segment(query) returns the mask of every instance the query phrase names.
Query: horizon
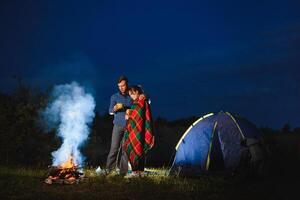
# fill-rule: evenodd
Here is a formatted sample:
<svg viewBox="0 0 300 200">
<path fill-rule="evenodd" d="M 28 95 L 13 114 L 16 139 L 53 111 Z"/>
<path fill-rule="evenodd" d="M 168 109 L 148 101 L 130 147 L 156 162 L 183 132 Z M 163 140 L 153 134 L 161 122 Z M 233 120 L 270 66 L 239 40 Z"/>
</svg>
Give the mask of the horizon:
<svg viewBox="0 0 300 200">
<path fill-rule="evenodd" d="M 208 114 L 213 113 L 215 114 L 221 112 L 228 112 L 234 115 L 234 116 L 238 116 L 246 119 L 252 123 L 258 128 L 269 128 L 273 130 L 279 130 L 283 128 L 284 126 L 288 125 L 290 128 L 292 130 L 300 127 L 300 126 L 293 126 L 287 121 L 280 126 L 276 127 L 271 127 L 273 126 L 255 124 L 254 122 L 249 119 L 248 119 L 243 116 L 239 115 L 239 113 L 235 113 L 230 111 L 225 110 L 221 110 L 219 111 L 215 111 L 204 113 L 197 115 L 193 115 L 185 116 L 177 118 L 170 118 L 157 115 L 153 116 L 155 120 L 160 119 L 165 120 L 169 123 L 170 123 L 183 120 L 183 121 L 193 119 L 191 118 L 196 118 L 196 120 Z M 17 84 L 21 84 L 20 86 L 30 87 L 28 89 L 40 92 L 46 92 L 46 89 L 42 90 L 41 88 L 37 87 L 33 88 L 32 86 L 28 85 L 21 79 L 18 80 L 21 81 Z M 102 111 L 97 109 L 97 104 L 96 107 L 95 114 L 98 114 L 103 117 L 104 116 L 110 116 L 113 120 L 113 117 L 109 114 L 108 110 Z M 7 91 L 0 91 L 0 93 L 7 95 L 11 95 L 11 92 L 13 92 L 16 90 L 11 90 Z M 57 85 L 48 85 L 50 86 L 46 87 L 49 92 L 54 89 Z M 87 92 L 94 93 L 93 89 L 87 87 L 85 88 L 84 88 Z M 17 89 L 17 87 L 14 88 Z M 69 83 L 64 83 L 67 84 Z"/>
</svg>

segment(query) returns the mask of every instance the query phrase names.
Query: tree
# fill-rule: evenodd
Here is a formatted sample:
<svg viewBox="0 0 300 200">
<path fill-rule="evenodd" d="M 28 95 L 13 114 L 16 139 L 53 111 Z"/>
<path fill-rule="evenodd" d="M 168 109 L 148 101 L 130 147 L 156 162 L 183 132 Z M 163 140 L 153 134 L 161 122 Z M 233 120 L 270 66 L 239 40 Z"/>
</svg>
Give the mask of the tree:
<svg viewBox="0 0 300 200">
<path fill-rule="evenodd" d="M 286 125 L 285 123 L 281 130 L 281 133 L 286 134 L 291 133 L 291 129 L 290 125 L 286 123 Z"/>
</svg>

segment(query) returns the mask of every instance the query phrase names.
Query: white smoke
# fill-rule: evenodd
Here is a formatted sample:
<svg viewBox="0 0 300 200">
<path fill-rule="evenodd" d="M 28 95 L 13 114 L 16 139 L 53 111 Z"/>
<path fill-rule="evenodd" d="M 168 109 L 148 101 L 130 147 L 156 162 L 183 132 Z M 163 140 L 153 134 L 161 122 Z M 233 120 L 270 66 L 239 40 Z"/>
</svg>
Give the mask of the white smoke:
<svg viewBox="0 0 300 200">
<path fill-rule="evenodd" d="M 46 123 L 50 126 L 57 125 L 57 132 L 58 136 L 62 138 L 62 144 L 60 148 L 56 151 L 52 152 L 53 160 L 53 166 L 57 166 L 65 162 L 72 156 L 74 160 L 74 164 L 81 166 L 84 160 L 82 155 L 79 150 L 81 146 L 87 139 L 90 131 L 88 125 L 93 121 L 94 115 L 95 102 L 91 94 L 87 93 L 78 83 L 72 82 L 71 84 L 59 85 L 54 87 L 52 94 L 52 99 L 48 105 L 43 113 L 43 118 L 46 119 Z"/>
</svg>

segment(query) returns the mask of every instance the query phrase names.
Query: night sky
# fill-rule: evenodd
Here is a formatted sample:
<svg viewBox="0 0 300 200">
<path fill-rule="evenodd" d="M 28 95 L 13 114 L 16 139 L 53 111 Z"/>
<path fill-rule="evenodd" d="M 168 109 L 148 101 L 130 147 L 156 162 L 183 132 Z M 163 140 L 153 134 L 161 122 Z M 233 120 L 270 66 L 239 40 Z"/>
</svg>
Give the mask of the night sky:
<svg viewBox="0 0 300 200">
<path fill-rule="evenodd" d="M 240 114 L 259 126 L 267 126 L 280 129 L 287 121 L 293 128 L 300 125 L 300 1 L 275 0 L 229 1 L 202 1 L 198 0 L 146 1 L 119 1 L 107 0 L 83 1 L 33 1 L 2 0 L 0 4 L 0 91 L 10 92 L 16 85 L 13 76 L 18 76 L 33 87 L 43 89 L 55 84 L 69 83 L 74 80 L 84 85 L 93 92 L 97 102 L 97 109 L 101 114 L 108 110 L 110 95 L 117 91 L 116 80 L 122 73 L 129 77 L 131 84 L 141 84 L 151 97 L 154 116 L 160 116 L 171 120 L 195 115 L 200 116 L 209 112 L 216 112 L 222 110 Z"/>
</svg>

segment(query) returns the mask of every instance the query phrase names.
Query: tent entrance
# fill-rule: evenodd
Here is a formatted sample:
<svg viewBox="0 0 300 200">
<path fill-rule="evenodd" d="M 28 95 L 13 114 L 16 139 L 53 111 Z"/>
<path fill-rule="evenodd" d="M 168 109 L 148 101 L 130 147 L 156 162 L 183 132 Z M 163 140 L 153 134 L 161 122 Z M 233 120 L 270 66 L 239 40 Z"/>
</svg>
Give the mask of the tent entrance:
<svg viewBox="0 0 300 200">
<path fill-rule="evenodd" d="M 214 127 L 211 139 L 209 152 L 208 153 L 206 164 L 206 170 L 211 171 L 215 171 L 224 170 L 225 168 L 224 160 L 219 137 L 219 132 L 217 128 L 217 121 L 214 126 Z"/>
</svg>

